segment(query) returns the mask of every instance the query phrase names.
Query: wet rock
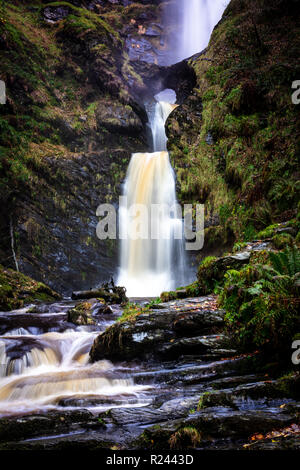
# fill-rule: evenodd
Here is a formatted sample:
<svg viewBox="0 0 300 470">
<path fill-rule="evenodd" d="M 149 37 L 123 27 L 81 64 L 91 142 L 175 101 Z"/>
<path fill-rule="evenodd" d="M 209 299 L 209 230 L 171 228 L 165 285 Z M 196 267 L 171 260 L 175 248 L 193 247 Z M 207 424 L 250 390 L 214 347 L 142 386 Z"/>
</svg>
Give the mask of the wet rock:
<svg viewBox="0 0 300 470">
<path fill-rule="evenodd" d="M 55 412 L 51 412 L 45 415 L 40 414 L 28 416 L 20 417 L 4 418 L 0 419 L 0 441 L 4 441 L 7 442 L 15 440 L 26 439 L 40 435 L 49 433 L 49 435 L 66 431 L 70 431 L 73 425 L 85 423 L 92 419 L 93 415 L 86 410 L 74 410 L 76 411 Z"/>
<path fill-rule="evenodd" d="M 71 325 L 66 322 L 67 316 L 66 314 L 57 314 L 59 315 L 48 314 L 50 315 L 37 313 L 37 314 L 32 313 L 28 314 L 29 313 L 22 314 L 18 313 L 17 315 L 0 315 L 0 334 L 13 334 L 17 335 L 23 332 L 23 334 L 31 334 L 36 335 L 45 333 L 49 331 L 55 331 L 62 332 L 69 328 Z"/>
<path fill-rule="evenodd" d="M 174 358 L 186 353 L 193 354 L 200 354 L 204 352 L 215 353 L 222 355 L 229 353 L 223 347 L 225 343 L 223 335 L 202 336 L 194 337 L 195 333 L 205 332 L 208 328 L 219 327 L 223 322 L 223 312 L 213 310 L 209 311 L 208 307 L 201 309 L 201 303 L 197 304 L 192 303 L 186 306 L 174 303 L 165 304 L 165 309 L 151 310 L 147 313 L 141 314 L 130 320 L 117 323 L 96 338 L 90 353 L 91 361 L 107 358 L 119 360 L 140 359 L 152 356 Z"/>
<path fill-rule="evenodd" d="M 133 110 L 130 105 L 124 105 L 116 101 L 106 99 L 102 102 L 99 102 L 95 111 L 97 124 L 99 130 L 100 132 L 103 127 L 112 132 L 130 135 L 136 135 L 140 134 L 143 130 L 143 125 L 140 119 L 137 115 Z"/>
<path fill-rule="evenodd" d="M 161 28 L 153 26 L 152 28 L 151 26 L 146 29 L 145 35 L 151 37 L 157 37 L 161 36 L 162 31 Z"/>
<path fill-rule="evenodd" d="M 56 6 L 48 7 L 44 8 L 42 13 L 45 20 L 49 23 L 54 23 L 63 19 L 67 17 L 70 13 L 70 8 L 67 6 L 63 5 L 61 6 Z"/>
<path fill-rule="evenodd" d="M 226 349 L 224 346 L 228 343 L 223 335 L 210 335 L 208 336 L 202 336 L 189 338 L 185 338 L 172 341 L 172 339 L 169 343 L 165 343 L 161 346 L 158 346 L 158 352 L 162 357 L 167 358 L 171 358 L 178 357 L 183 355 L 196 354 L 201 355 L 205 354 L 205 357 L 208 353 L 210 358 L 234 355 L 237 352 L 234 350 Z"/>
<path fill-rule="evenodd" d="M 224 407 L 216 407 L 201 411 L 197 411 L 186 418 L 166 422 L 152 427 L 145 430 L 141 436 L 135 442 L 136 448 L 145 448 L 155 450 L 163 449 L 165 450 L 170 448 L 171 437 L 180 430 L 188 427 L 196 430 L 204 439 L 231 438 L 229 439 L 246 438 L 257 432 L 264 433 L 276 428 L 291 424 L 294 420 L 291 416 L 280 413 L 276 414 L 262 411 L 247 412 L 233 411 L 232 409 Z"/>
<path fill-rule="evenodd" d="M 171 419 L 182 417 L 188 414 L 187 410 L 184 411 L 179 409 L 168 410 L 160 408 L 161 409 L 155 409 L 152 407 L 145 407 L 141 408 L 118 408 L 112 409 L 107 413 L 103 413 L 99 415 L 100 419 L 102 417 L 105 421 L 109 421 L 117 425 L 123 426 L 129 424 L 137 424 L 139 423 L 145 425 L 160 422 Z"/>
<path fill-rule="evenodd" d="M 238 408 L 229 394 L 221 391 L 219 392 L 212 392 L 204 393 L 200 398 L 198 404 L 198 409 L 202 409 L 214 407 L 218 406 L 230 408 L 237 410 Z"/>
<path fill-rule="evenodd" d="M 126 46 L 130 60 L 141 60 L 148 63 L 155 63 L 156 57 L 155 51 L 151 43 L 147 39 L 143 38 L 138 39 L 133 37 L 128 37 L 126 41 Z"/>
<path fill-rule="evenodd" d="M 291 435 L 277 438 L 275 437 L 270 438 L 263 441 L 257 441 L 246 447 L 247 450 L 252 451 L 279 451 L 294 450 L 292 451 L 300 450 L 300 439 L 299 434 L 295 436 Z"/>
</svg>

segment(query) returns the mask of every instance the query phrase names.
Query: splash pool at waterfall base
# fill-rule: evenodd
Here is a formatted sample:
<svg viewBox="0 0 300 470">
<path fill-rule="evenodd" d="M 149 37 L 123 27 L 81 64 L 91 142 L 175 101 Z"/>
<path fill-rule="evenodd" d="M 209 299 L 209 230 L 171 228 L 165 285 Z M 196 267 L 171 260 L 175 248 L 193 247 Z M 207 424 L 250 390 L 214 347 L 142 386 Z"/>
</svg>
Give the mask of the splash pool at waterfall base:
<svg viewBox="0 0 300 470">
<path fill-rule="evenodd" d="M 238 355 L 229 343 L 224 330 L 224 312 L 218 309 L 214 295 L 162 303 L 158 306 L 153 306 L 148 314 L 141 315 L 134 321 L 117 321 L 122 312 L 121 306 L 112 306 L 112 313 L 103 315 L 98 313 L 99 304 L 95 302 L 93 308 L 94 326 L 76 326 L 68 321 L 67 311 L 76 304 L 70 301 L 36 305 L 8 313 L 2 312 L 0 319 L 1 370 L 0 389 L 0 449 L 21 449 L 32 450 L 55 449 L 96 449 L 103 448 L 160 450 L 169 448 L 179 429 L 191 428 L 201 436 L 192 447 L 199 449 L 241 449 L 248 445 L 250 436 L 263 428 L 266 433 L 274 429 L 295 429 L 285 441 L 295 446 L 296 430 L 293 426 L 296 412 L 300 405 L 296 398 L 282 391 L 280 381 L 255 370 L 250 355 Z M 96 337 L 106 339 L 113 324 L 117 335 L 111 337 L 102 358 L 97 360 L 89 352 Z M 143 305 L 152 299 L 143 299 Z M 282 445 L 277 439 L 277 449 Z M 261 444 L 268 448 L 268 441 Z"/>
</svg>

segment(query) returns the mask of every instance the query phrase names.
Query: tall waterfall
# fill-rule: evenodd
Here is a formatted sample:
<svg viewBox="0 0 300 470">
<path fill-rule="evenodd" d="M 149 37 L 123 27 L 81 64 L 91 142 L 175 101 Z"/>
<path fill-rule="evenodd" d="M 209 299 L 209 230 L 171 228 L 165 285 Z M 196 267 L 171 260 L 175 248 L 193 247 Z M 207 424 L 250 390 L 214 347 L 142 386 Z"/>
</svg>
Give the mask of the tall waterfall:
<svg viewBox="0 0 300 470">
<path fill-rule="evenodd" d="M 174 39 L 175 46 L 172 61 L 178 62 L 195 54 L 200 52 L 207 47 L 210 37 L 214 27 L 221 18 L 226 6 L 230 0 L 177 0 L 167 11 L 167 15 L 173 17 L 178 26 L 178 30 Z"/>
<path fill-rule="evenodd" d="M 143 297 L 158 296 L 163 290 L 171 290 L 183 283 L 184 269 L 184 255 L 182 235 L 183 231 L 182 219 L 172 210 L 176 204 L 175 178 L 166 149 L 167 138 L 165 132 L 165 123 L 167 118 L 176 105 L 163 101 L 156 103 L 148 113 L 153 142 L 153 153 L 141 153 L 133 154 L 127 173 L 123 194 L 126 198 L 120 208 L 120 221 L 121 231 L 127 231 L 130 224 L 134 223 L 134 216 L 129 209 L 135 204 L 140 204 L 144 209 L 138 214 L 141 221 L 136 228 L 136 232 L 130 233 L 130 237 L 121 241 L 121 263 L 118 284 L 127 287 L 127 294 L 132 297 Z M 159 211 L 154 209 L 159 207 Z"/>
</svg>

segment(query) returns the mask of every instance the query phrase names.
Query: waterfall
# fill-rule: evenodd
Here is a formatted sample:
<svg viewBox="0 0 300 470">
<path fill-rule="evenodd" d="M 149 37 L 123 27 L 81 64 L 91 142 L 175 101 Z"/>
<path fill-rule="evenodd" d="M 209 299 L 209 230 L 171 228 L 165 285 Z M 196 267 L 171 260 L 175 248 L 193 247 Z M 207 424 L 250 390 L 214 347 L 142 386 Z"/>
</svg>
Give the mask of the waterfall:
<svg viewBox="0 0 300 470">
<path fill-rule="evenodd" d="M 167 8 L 167 16 L 175 18 L 178 28 L 176 32 L 176 38 L 171 42 L 175 45 L 173 55 L 172 62 L 178 62 L 204 50 L 207 46 L 214 27 L 220 20 L 229 0 L 176 0 L 175 4 L 171 4 L 170 8 Z"/>
<path fill-rule="evenodd" d="M 153 148 L 154 152 L 159 151 L 167 151 L 167 139 L 165 131 L 165 123 L 169 115 L 178 105 L 171 104 L 167 102 L 157 102 L 155 106 L 154 118 L 150 123 L 152 132 L 153 144 Z"/>
<path fill-rule="evenodd" d="M 123 193 L 124 203 L 120 205 L 120 226 L 122 232 L 128 233 L 128 228 L 134 221 L 135 214 L 131 214 L 131 209 L 135 203 L 141 207 L 139 215 L 140 222 L 136 231 L 131 232 L 129 237 L 121 241 L 121 263 L 118 284 L 126 286 L 128 296 L 135 297 L 151 297 L 158 296 L 164 290 L 172 290 L 184 282 L 184 271 L 183 226 L 181 217 L 176 214 L 176 194 L 174 173 L 169 160 L 169 155 L 167 151 L 167 138 L 165 132 L 165 121 L 176 105 L 161 100 L 147 110 L 151 129 L 154 153 L 141 153 L 133 154 L 128 169 Z"/>
</svg>

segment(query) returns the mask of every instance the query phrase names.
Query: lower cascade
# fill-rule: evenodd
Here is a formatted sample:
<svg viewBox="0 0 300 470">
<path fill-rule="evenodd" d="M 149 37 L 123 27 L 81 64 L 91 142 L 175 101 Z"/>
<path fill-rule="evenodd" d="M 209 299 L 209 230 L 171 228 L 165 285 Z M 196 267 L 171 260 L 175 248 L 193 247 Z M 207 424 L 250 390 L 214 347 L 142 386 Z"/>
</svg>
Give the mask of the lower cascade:
<svg viewBox="0 0 300 470">
<path fill-rule="evenodd" d="M 111 407 L 116 403 L 120 406 L 138 406 L 145 401 L 140 394 L 147 387 L 134 384 L 134 380 L 126 373 L 116 367 L 109 360 L 102 360 L 93 364 L 89 364 L 89 353 L 95 337 L 109 325 L 101 320 L 93 327 L 76 326 L 66 323 L 66 309 L 64 305 L 57 304 L 53 306 L 58 312 L 51 314 L 53 326 L 58 318 L 56 329 L 67 328 L 63 331 L 52 331 L 44 333 L 38 327 L 32 335 L 32 328 L 8 331 L 0 336 L 0 417 L 31 413 L 36 411 L 77 409 L 81 402 L 85 400 L 85 407 L 95 413 Z M 42 327 L 44 322 L 49 321 L 50 315 L 46 314 L 38 314 L 38 321 Z M 17 312 L 13 314 L 22 321 L 22 315 Z M 36 315 L 31 314 L 34 323 Z M 6 320 L 10 317 L 8 313 Z"/>
<path fill-rule="evenodd" d="M 167 138 L 165 132 L 165 123 L 170 113 L 175 109 L 177 105 L 164 101 L 159 101 L 147 109 L 148 113 L 154 153 L 139 153 L 133 154 L 128 169 L 123 194 L 124 198 L 120 208 L 120 227 L 125 236 L 121 243 L 121 264 L 119 273 L 118 284 L 126 286 L 128 297 L 151 297 L 158 296 L 163 290 L 172 290 L 184 283 L 184 266 L 183 223 L 176 210 L 176 197 L 175 178 L 167 150 Z M 169 89 L 166 94 L 170 97 Z M 131 209 L 135 207 L 135 212 Z"/>
</svg>

